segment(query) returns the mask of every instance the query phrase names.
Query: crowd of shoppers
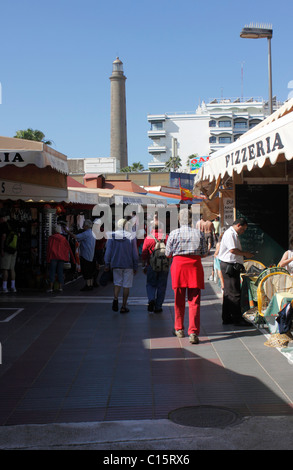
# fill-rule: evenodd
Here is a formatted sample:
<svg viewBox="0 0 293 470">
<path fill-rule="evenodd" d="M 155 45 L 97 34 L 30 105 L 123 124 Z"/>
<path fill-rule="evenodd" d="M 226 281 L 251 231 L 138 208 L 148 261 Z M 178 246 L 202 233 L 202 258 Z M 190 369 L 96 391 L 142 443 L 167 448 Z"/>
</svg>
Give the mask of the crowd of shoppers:
<svg viewBox="0 0 293 470">
<path fill-rule="evenodd" d="M 170 270 L 172 288 L 174 293 L 174 335 L 182 339 L 185 335 L 185 324 L 186 320 L 185 309 L 187 296 L 189 310 L 187 331 L 191 344 L 199 343 L 200 325 L 200 307 L 201 291 L 204 287 L 204 272 L 201 259 L 209 254 L 215 242 L 213 276 L 218 278 L 223 292 L 222 318 L 223 324 L 248 325 L 241 315 L 240 302 L 240 274 L 243 268 L 244 257 L 251 258 L 254 254 L 243 251 L 239 237 L 247 228 L 247 221 L 241 218 L 235 221 L 225 232 L 220 235 L 218 218 L 211 222 L 202 218 L 194 227 L 191 210 L 183 208 L 179 212 L 179 227 L 167 233 L 166 228 L 156 213 L 149 225 L 149 230 L 145 226 L 143 241 L 137 239 L 138 216 L 133 212 L 131 219 L 120 219 L 114 231 L 107 233 L 105 237 L 97 237 L 95 227 L 101 229 L 101 220 L 96 218 L 94 230 L 92 220 L 86 219 L 79 233 L 74 234 L 65 227 L 57 224 L 48 240 L 47 253 L 48 277 L 48 293 L 53 292 L 57 277 L 57 291 L 62 291 L 64 283 L 64 265 L 69 262 L 79 264 L 84 283 L 81 291 L 91 291 L 96 283 L 100 264 L 104 264 L 104 274 L 111 273 L 113 284 L 113 297 L 112 308 L 116 313 L 119 309 L 119 295 L 122 288 L 122 302 L 119 313 L 129 313 L 127 302 L 138 266 L 140 250 L 143 271 L 146 277 L 146 291 L 148 299 L 147 311 L 156 314 L 162 313 Z M 12 249 L 12 228 L 5 220 L 1 220 L 1 249 L 2 291 L 8 292 L 7 283 L 9 277 L 11 291 L 15 291 L 15 274 L 14 270 L 16 251 Z M 70 237 L 78 245 L 78 251 L 74 254 L 69 242 Z M 288 264 L 293 258 L 286 253 L 281 261 Z"/>
</svg>

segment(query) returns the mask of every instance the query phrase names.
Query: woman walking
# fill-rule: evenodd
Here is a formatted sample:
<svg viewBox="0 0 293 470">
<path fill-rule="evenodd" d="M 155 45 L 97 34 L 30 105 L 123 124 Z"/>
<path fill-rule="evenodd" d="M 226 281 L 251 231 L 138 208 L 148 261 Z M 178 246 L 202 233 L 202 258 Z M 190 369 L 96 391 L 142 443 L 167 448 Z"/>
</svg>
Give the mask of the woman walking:
<svg viewBox="0 0 293 470">
<path fill-rule="evenodd" d="M 47 250 L 47 262 L 49 265 L 49 278 L 50 286 L 47 292 L 52 293 L 55 279 L 57 271 L 57 277 L 59 284 L 59 289 L 60 293 L 63 290 L 64 278 L 63 270 L 64 266 L 64 262 L 69 262 L 70 256 L 75 264 L 75 259 L 68 241 L 62 233 L 61 225 L 56 225 L 53 230 L 54 233 L 50 236 L 49 235 Z"/>
</svg>

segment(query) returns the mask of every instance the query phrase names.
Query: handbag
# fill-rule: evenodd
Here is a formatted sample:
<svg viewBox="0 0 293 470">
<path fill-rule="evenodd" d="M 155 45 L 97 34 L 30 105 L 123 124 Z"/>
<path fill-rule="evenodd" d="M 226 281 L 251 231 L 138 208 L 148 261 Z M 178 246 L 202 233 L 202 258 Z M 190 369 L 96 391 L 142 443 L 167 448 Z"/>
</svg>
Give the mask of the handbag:
<svg viewBox="0 0 293 470">
<path fill-rule="evenodd" d="M 245 272 L 245 270 L 244 265 L 243 265 L 239 263 L 233 263 L 235 264 L 229 263 L 226 267 L 225 273 L 229 275 L 229 276 L 233 276 L 235 273 L 235 271 L 239 273 L 244 272 Z"/>
<path fill-rule="evenodd" d="M 227 264 L 225 272 L 227 274 L 230 276 L 233 276 L 234 272 L 234 268 L 233 264 Z"/>
<path fill-rule="evenodd" d="M 238 272 L 245 272 L 245 268 L 243 264 L 237 263 L 236 262 L 233 266 L 234 269 Z"/>
</svg>

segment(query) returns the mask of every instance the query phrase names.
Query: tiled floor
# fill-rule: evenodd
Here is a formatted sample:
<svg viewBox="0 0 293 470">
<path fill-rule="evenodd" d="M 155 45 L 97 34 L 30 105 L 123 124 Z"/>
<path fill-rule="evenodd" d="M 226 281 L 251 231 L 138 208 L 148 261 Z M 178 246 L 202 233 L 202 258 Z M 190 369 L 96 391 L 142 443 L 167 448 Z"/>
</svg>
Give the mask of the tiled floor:
<svg viewBox="0 0 293 470">
<path fill-rule="evenodd" d="M 264 345 L 266 339 L 261 332 L 253 328 L 236 329 L 221 325 L 221 303 L 218 286 L 207 282 L 202 299 L 200 345 L 191 345 L 187 338 L 179 339 L 172 336 L 173 320 L 172 291 L 169 284 L 163 314 L 149 314 L 146 307 L 145 278 L 141 272 L 136 278 L 129 302 L 130 312 L 124 315 L 111 311 L 112 286 L 100 288 L 86 296 L 79 291 L 80 283 L 69 285 L 62 295 L 49 297 L 44 294 L 27 295 L 18 294 L 12 298 L 0 298 L 0 308 L 24 309 L 8 323 L 0 323 L 0 339 L 2 347 L 2 363 L 0 367 L 0 425 L 98 421 L 106 421 L 167 418 L 170 412 L 182 406 L 207 405 L 228 407 L 244 415 L 281 415 L 292 414 L 293 387 L 291 378 L 292 367 L 280 352 Z M 206 279 L 209 273 L 206 266 Z"/>
</svg>

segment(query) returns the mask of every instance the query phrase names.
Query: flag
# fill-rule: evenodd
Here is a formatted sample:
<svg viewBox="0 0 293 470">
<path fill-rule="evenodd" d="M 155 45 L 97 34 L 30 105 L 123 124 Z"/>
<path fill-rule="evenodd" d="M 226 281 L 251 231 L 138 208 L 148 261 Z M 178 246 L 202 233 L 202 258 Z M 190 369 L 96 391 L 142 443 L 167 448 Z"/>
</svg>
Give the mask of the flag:
<svg viewBox="0 0 293 470">
<path fill-rule="evenodd" d="M 181 186 L 180 179 L 179 182 L 180 194 L 181 200 L 193 200 L 193 196 L 192 191 L 189 190 L 182 187 Z"/>
</svg>

